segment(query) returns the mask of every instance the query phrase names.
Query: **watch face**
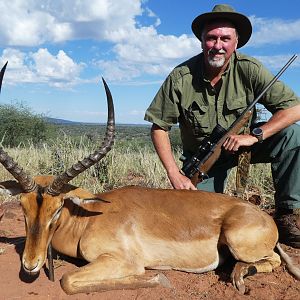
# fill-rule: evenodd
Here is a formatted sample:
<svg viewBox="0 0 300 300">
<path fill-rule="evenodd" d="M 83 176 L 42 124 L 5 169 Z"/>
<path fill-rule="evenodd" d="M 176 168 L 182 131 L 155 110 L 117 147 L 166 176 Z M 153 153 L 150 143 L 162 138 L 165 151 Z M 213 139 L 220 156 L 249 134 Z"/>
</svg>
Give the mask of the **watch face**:
<svg viewBox="0 0 300 300">
<path fill-rule="evenodd" d="M 254 128 L 252 132 L 254 135 L 259 135 L 257 136 L 262 135 L 263 132 L 261 128 L 257 127 L 258 128 Z"/>
<path fill-rule="evenodd" d="M 254 128 L 251 133 L 254 136 L 258 139 L 258 143 L 262 143 L 263 141 L 263 130 L 261 128 L 257 127 L 258 128 Z"/>
</svg>

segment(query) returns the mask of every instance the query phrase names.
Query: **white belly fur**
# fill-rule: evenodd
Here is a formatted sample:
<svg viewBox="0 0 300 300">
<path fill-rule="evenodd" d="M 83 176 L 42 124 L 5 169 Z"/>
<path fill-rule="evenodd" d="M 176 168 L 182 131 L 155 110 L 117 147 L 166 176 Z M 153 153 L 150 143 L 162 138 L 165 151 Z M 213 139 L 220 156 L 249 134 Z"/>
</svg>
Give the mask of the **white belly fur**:
<svg viewBox="0 0 300 300">
<path fill-rule="evenodd" d="M 155 266 L 147 268 L 147 269 L 162 270 L 174 270 L 186 272 L 191 273 L 203 273 L 208 272 L 214 270 L 218 267 L 219 263 L 219 259 L 216 259 L 213 263 L 205 267 L 192 269 L 188 268 L 179 268 L 168 266 Z"/>
<path fill-rule="evenodd" d="M 123 256 L 128 256 L 127 260 L 139 261 L 146 269 L 169 270 L 177 270 L 186 272 L 201 273 L 213 270 L 217 268 L 220 262 L 220 259 L 217 247 L 219 237 L 218 235 L 204 240 L 178 241 L 180 240 L 166 240 L 155 237 L 144 232 L 140 232 L 138 227 L 131 227 L 132 231 L 130 235 L 121 230 L 118 231 L 118 238 L 123 251 L 122 252 Z"/>
</svg>

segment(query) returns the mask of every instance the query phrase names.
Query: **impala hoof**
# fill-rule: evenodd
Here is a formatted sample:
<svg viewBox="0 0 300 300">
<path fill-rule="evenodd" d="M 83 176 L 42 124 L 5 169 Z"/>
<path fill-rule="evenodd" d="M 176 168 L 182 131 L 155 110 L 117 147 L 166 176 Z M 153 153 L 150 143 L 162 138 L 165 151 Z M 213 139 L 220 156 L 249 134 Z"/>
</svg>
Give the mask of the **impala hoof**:
<svg viewBox="0 0 300 300">
<path fill-rule="evenodd" d="M 156 277 L 158 283 L 164 287 L 168 288 L 172 288 L 172 286 L 170 282 L 167 277 L 164 274 L 160 273 L 155 276 L 155 279 Z"/>
</svg>

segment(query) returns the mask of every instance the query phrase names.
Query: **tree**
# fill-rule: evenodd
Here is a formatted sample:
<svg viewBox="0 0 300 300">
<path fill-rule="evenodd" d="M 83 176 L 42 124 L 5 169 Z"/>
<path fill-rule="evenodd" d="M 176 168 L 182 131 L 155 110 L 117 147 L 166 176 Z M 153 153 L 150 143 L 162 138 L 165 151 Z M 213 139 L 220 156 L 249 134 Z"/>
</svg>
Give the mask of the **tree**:
<svg viewBox="0 0 300 300">
<path fill-rule="evenodd" d="M 2 145 L 14 147 L 20 144 L 34 143 L 35 145 L 42 141 L 46 139 L 48 127 L 42 115 L 37 115 L 32 113 L 29 108 L 21 103 L 18 103 L 13 105 L 11 104 L 0 105 L 0 140 L 2 140 Z"/>
</svg>

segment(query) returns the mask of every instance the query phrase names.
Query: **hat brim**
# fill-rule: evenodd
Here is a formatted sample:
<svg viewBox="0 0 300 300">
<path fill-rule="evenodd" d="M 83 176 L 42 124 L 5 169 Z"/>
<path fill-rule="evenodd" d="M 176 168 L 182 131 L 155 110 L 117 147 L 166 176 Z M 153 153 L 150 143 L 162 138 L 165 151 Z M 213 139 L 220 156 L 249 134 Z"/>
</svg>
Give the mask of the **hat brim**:
<svg viewBox="0 0 300 300">
<path fill-rule="evenodd" d="M 220 19 L 225 19 L 229 21 L 234 24 L 239 35 L 238 43 L 237 48 L 239 48 L 243 46 L 247 43 L 251 36 L 252 32 L 252 26 L 250 20 L 245 16 L 241 14 L 233 12 L 211 12 L 202 14 L 195 18 L 192 24 L 192 30 L 196 37 L 201 41 L 201 35 L 204 28 L 205 24 L 213 20 Z"/>
</svg>

